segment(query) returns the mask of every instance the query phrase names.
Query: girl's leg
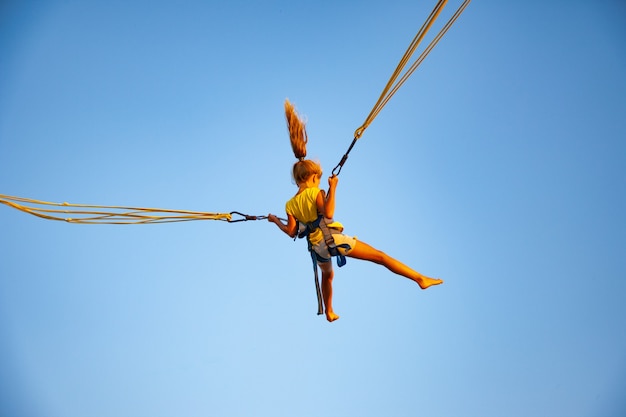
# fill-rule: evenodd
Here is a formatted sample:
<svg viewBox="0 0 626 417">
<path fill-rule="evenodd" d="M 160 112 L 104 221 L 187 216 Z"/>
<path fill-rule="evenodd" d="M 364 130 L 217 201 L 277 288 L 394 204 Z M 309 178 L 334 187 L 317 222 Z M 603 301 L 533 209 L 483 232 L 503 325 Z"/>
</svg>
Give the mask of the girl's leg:
<svg viewBox="0 0 626 417">
<path fill-rule="evenodd" d="M 444 282 L 440 279 L 434 279 L 421 274 L 383 252 L 361 241 L 357 241 L 355 246 L 347 255 L 347 256 L 358 259 L 370 261 L 384 266 L 391 271 L 414 281 L 423 289 L 425 289 L 433 285 L 437 285 Z"/>
<path fill-rule="evenodd" d="M 330 322 L 337 320 L 340 317 L 334 313 L 332 305 L 332 295 L 333 291 L 332 286 L 332 282 L 334 275 L 333 267 L 332 266 L 332 262 L 327 262 L 323 263 L 318 264 L 322 272 L 322 293 L 325 309 L 326 318 Z"/>
</svg>

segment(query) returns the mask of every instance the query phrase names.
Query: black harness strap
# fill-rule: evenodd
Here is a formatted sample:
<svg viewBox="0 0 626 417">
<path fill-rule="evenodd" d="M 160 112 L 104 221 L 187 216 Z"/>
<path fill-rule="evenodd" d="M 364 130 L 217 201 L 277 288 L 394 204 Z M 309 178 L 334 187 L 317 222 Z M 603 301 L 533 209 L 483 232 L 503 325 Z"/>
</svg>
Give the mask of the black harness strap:
<svg viewBox="0 0 626 417">
<path fill-rule="evenodd" d="M 312 260 L 314 272 L 316 292 L 317 297 L 318 307 L 317 315 L 323 315 L 323 308 L 322 297 L 318 273 L 317 261 L 315 253 L 311 248 L 310 252 Z"/>
<path fill-rule="evenodd" d="M 338 268 L 346 265 L 346 257 L 340 253 L 333 239 L 332 235 L 337 233 L 328 227 L 329 220 L 332 222 L 332 219 L 327 219 L 321 214 L 316 220 L 310 223 L 305 223 L 303 231 L 299 232 L 297 236 L 299 238 L 307 237 L 308 249 L 310 253 L 313 265 L 315 280 L 316 292 L 318 304 L 318 315 L 323 314 L 323 308 L 322 295 L 320 287 L 318 269 L 318 256 L 314 249 L 309 239 L 309 234 L 318 228 L 322 231 L 324 240 L 331 258 L 336 256 Z M 298 221 L 297 231 L 300 228 Z"/>
</svg>

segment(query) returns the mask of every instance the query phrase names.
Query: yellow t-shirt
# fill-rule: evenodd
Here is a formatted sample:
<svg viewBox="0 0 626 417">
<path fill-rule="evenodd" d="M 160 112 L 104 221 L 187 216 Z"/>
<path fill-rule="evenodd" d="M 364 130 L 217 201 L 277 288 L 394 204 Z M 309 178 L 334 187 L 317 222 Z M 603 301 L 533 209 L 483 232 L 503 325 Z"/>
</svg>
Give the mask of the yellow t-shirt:
<svg viewBox="0 0 626 417">
<path fill-rule="evenodd" d="M 317 219 L 319 215 L 316 204 L 317 195 L 322 191 L 317 187 L 312 187 L 304 190 L 300 193 L 296 195 L 287 202 L 285 208 L 287 214 L 293 215 L 296 219 L 302 223 L 311 223 Z M 323 240 L 323 235 L 321 229 L 318 228 L 309 234 L 309 239 L 313 245 L 318 243 Z"/>
</svg>

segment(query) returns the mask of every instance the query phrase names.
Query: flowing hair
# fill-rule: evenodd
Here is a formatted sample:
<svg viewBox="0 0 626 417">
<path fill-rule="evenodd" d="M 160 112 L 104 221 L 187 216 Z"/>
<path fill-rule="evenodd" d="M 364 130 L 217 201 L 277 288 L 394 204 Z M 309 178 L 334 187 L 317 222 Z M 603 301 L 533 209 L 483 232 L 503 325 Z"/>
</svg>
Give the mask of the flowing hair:
<svg viewBox="0 0 626 417">
<path fill-rule="evenodd" d="M 284 104 L 285 110 L 285 114 L 292 148 L 294 155 L 297 159 L 302 160 L 307 156 L 306 146 L 308 139 L 305 123 L 296 111 L 295 106 L 286 99 Z"/>
<path fill-rule="evenodd" d="M 304 182 L 313 174 L 322 175 L 321 165 L 313 161 L 305 159 L 307 152 L 306 146 L 308 141 L 306 129 L 306 124 L 296 111 L 295 107 L 287 99 L 284 103 L 286 120 L 290 138 L 291 145 L 294 155 L 298 160 L 293 167 L 293 177 L 297 184 Z"/>
</svg>

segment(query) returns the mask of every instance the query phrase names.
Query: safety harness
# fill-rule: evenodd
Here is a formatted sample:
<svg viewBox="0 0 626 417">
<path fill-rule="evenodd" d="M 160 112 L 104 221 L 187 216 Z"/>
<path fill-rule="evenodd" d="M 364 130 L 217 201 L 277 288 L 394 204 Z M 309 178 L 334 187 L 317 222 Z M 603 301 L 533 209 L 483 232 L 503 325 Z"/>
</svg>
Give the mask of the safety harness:
<svg viewBox="0 0 626 417">
<path fill-rule="evenodd" d="M 329 227 L 334 221 L 323 216 L 319 215 L 315 221 L 308 223 L 301 223 L 298 221 L 297 227 L 298 233 L 297 238 L 307 238 L 308 248 L 311 256 L 314 272 L 316 290 L 318 305 L 318 315 L 323 315 L 323 306 L 317 266 L 318 262 L 328 262 L 332 259 L 326 259 L 317 254 L 314 249 L 309 237 L 312 232 L 319 228 L 322 232 L 324 242 L 331 257 L 336 257 L 338 267 L 343 267 L 346 263 L 346 257 L 340 253 L 333 239 L 333 234 L 338 234 L 343 231 L 333 227 Z"/>
</svg>

